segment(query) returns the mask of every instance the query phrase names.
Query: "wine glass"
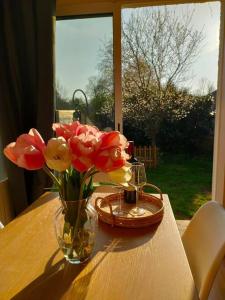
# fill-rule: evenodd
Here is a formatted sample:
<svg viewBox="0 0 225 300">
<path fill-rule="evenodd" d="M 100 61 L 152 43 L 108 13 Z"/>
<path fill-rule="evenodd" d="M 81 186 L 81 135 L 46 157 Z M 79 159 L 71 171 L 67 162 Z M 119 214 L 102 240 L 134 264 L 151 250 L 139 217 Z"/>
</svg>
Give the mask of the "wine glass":
<svg viewBox="0 0 225 300">
<path fill-rule="evenodd" d="M 147 182 L 146 178 L 146 174 L 144 164 L 139 162 L 135 162 L 137 163 L 133 163 L 131 168 L 132 176 L 130 181 L 130 185 L 134 187 L 136 192 L 136 206 L 129 212 L 132 214 L 136 216 L 140 216 L 144 214 L 145 214 L 145 209 L 139 207 L 139 195 L 143 187 L 146 183 Z"/>
</svg>

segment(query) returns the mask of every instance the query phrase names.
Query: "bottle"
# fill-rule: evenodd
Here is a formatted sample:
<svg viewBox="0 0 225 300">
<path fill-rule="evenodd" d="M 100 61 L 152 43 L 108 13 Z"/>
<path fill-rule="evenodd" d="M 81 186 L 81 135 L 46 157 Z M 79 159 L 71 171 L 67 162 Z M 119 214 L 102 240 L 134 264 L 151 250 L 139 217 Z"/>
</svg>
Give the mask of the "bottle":
<svg viewBox="0 0 225 300">
<path fill-rule="evenodd" d="M 134 190 L 129 190 L 131 191 L 125 190 L 124 191 L 124 202 L 131 204 L 137 203 L 136 202 L 136 191 Z M 138 162 L 137 158 L 134 157 L 134 141 L 128 141 L 129 143 L 129 145 L 127 149 L 126 148 L 127 155 L 128 153 L 130 157 L 131 158 L 127 161 L 132 164 L 133 163 Z"/>
</svg>

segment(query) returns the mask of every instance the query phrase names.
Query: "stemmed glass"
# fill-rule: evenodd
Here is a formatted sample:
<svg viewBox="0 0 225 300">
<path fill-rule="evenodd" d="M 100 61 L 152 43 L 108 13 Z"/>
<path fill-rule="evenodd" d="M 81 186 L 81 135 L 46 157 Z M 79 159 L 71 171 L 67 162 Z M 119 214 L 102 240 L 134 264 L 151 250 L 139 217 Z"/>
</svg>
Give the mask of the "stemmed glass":
<svg viewBox="0 0 225 300">
<path fill-rule="evenodd" d="M 145 214 L 145 209 L 139 207 L 139 195 L 143 187 L 146 183 L 147 182 L 145 168 L 143 163 L 137 162 L 138 163 L 133 163 L 131 168 L 132 176 L 130 181 L 130 185 L 134 187 L 136 192 L 136 206 L 129 212 L 132 214 L 136 216 L 140 216 L 144 214 Z"/>
</svg>

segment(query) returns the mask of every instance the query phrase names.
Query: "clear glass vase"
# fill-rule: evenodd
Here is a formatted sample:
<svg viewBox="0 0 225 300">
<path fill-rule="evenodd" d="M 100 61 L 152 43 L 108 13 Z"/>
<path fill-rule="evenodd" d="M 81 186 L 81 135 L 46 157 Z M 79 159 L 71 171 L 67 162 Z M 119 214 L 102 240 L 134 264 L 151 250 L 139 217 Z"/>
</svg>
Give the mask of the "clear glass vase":
<svg viewBox="0 0 225 300">
<path fill-rule="evenodd" d="M 57 239 L 60 247 L 63 252 L 65 257 L 68 262 L 75 264 L 79 264 L 84 262 L 89 259 L 92 253 L 94 247 L 96 228 L 97 214 L 93 207 L 88 202 L 88 198 L 83 200 L 69 201 L 62 201 L 63 206 L 58 209 L 55 215 L 55 230 Z"/>
</svg>

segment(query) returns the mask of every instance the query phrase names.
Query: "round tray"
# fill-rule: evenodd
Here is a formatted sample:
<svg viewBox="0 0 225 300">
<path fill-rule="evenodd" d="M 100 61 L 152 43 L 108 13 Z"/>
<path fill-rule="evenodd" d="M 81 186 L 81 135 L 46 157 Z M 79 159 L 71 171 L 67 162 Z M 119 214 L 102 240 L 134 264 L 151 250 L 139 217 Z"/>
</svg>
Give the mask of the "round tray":
<svg viewBox="0 0 225 300">
<path fill-rule="evenodd" d="M 113 226 L 117 226 L 131 228 L 135 228 L 146 227 L 160 222 L 162 219 L 164 211 L 163 199 L 162 194 L 160 189 L 155 186 L 150 184 L 145 185 L 156 189 L 159 193 L 159 198 L 155 196 L 150 194 L 142 193 L 139 196 L 139 206 L 146 210 L 145 214 L 140 216 L 134 215 L 131 213 L 131 209 L 136 205 L 124 203 L 123 198 L 123 193 L 112 194 L 103 198 L 104 197 L 100 197 L 96 198 L 95 203 L 95 208 L 98 214 L 100 220 Z M 115 214 L 119 207 L 119 198 L 121 196 L 123 216 Z"/>
</svg>

